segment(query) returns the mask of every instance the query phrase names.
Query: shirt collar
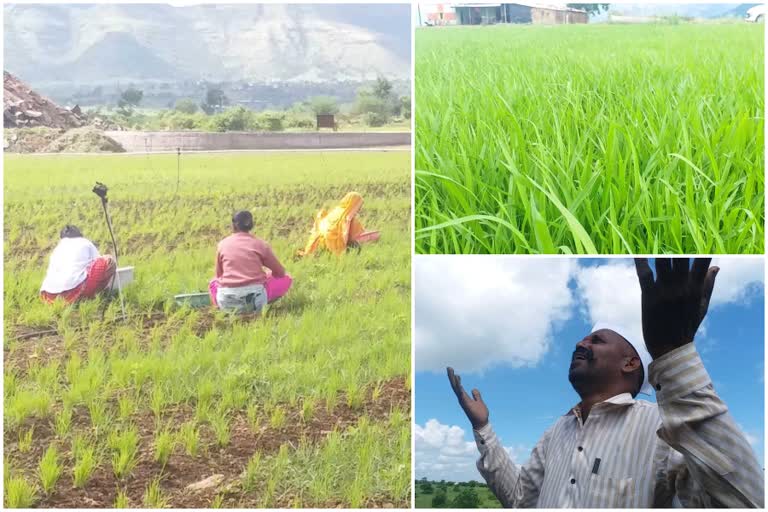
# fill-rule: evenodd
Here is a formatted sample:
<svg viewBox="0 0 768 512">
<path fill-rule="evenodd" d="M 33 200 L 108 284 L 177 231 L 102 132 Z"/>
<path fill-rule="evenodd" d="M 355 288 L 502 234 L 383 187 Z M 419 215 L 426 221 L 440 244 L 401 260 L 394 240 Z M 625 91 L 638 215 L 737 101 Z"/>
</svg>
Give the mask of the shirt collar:
<svg viewBox="0 0 768 512">
<path fill-rule="evenodd" d="M 607 404 L 618 406 L 628 406 L 632 405 L 637 401 L 632 397 L 631 393 L 626 392 L 616 395 L 596 404 L 593 408 Z M 566 413 L 566 416 L 573 414 L 580 416 L 580 411 L 578 414 L 576 411 L 580 405 L 580 401 Z"/>
</svg>

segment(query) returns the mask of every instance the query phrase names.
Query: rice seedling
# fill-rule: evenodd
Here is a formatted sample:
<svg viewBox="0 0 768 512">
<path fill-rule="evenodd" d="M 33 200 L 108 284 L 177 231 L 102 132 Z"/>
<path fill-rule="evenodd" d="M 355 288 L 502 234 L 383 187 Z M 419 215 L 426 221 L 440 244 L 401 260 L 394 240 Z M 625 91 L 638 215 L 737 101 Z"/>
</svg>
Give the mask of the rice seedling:
<svg viewBox="0 0 768 512">
<path fill-rule="evenodd" d="M 305 423 L 309 422 L 312 418 L 314 414 L 314 400 L 310 397 L 305 397 L 302 402 L 301 415 L 301 420 Z"/>
<path fill-rule="evenodd" d="M 211 503 L 211 508 L 215 509 L 219 509 L 223 507 L 224 498 L 224 494 L 217 494 L 214 498 Z"/>
<path fill-rule="evenodd" d="M 124 489 L 118 491 L 116 496 L 115 501 L 113 505 L 114 508 L 119 509 L 130 508 L 129 501 L 128 497 Z"/>
<path fill-rule="evenodd" d="M 187 454 L 193 457 L 197 456 L 199 450 L 200 438 L 199 429 L 194 422 L 188 422 L 181 426 L 178 434 L 179 439 Z"/>
<path fill-rule="evenodd" d="M 102 430 L 109 426 L 112 422 L 112 416 L 105 403 L 101 400 L 94 398 L 88 405 L 88 409 L 91 422 L 92 425 L 97 432 Z"/>
<path fill-rule="evenodd" d="M 37 488 L 22 476 L 15 476 L 10 478 L 5 486 L 6 506 L 9 508 L 30 508 L 35 504 L 38 499 Z"/>
<path fill-rule="evenodd" d="M 226 414 L 216 414 L 210 418 L 210 425 L 214 432 L 218 446 L 223 447 L 229 444 L 231 435 L 230 430 L 229 419 Z"/>
<path fill-rule="evenodd" d="M 126 420 L 130 418 L 136 411 L 136 403 L 134 399 L 128 394 L 123 394 L 118 397 L 118 415 L 121 420 Z"/>
<path fill-rule="evenodd" d="M 117 430 L 110 433 L 108 441 L 109 448 L 112 450 L 112 465 L 115 476 L 120 479 L 130 474 L 137 462 L 136 458 L 138 451 L 138 433 L 134 427 L 129 427 L 122 430 Z"/>
<path fill-rule="evenodd" d="M 260 476 L 261 462 L 261 454 L 257 451 L 249 460 L 242 478 L 242 487 L 247 492 L 253 491 Z"/>
<path fill-rule="evenodd" d="M 144 494 L 143 503 L 145 507 L 157 509 L 160 508 L 165 508 L 168 504 L 167 498 L 164 496 L 160 487 L 160 479 L 156 477 L 148 486 Z"/>
<path fill-rule="evenodd" d="M 602 253 L 669 254 L 762 253 L 764 249 L 764 140 L 763 27 L 746 24 L 684 24 L 674 25 L 573 25 L 553 27 L 508 25 L 482 29 L 416 30 L 416 77 L 415 236 L 417 253 Z"/>
<path fill-rule="evenodd" d="M 31 450 L 34 431 L 34 426 L 25 431 L 19 433 L 18 448 L 21 453 L 26 453 Z"/>
<path fill-rule="evenodd" d="M 258 406 L 254 403 L 249 403 L 246 409 L 246 415 L 249 424 L 253 430 L 257 430 L 259 425 L 259 421 Z"/>
<path fill-rule="evenodd" d="M 72 411 L 71 407 L 66 406 L 55 416 L 54 429 L 57 436 L 62 437 L 66 436 L 70 432 L 72 421 Z"/>
<path fill-rule="evenodd" d="M 323 507 L 340 500 L 347 485 L 338 473 L 350 463 L 344 449 L 334 452 L 325 465 L 319 465 L 324 425 L 313 422 L 319 407 L 335 408 L 351 385 L 367 391 L 372 383 L 404 376 L 410 367 L 410 186 L 408 153 L 381 152 L 331 154 L 182 155 L 182 178 L 178 196 L 168 195 L 165 171 L 176 173 L 176 155 L 150 155 L 154 170 L 134 156 L 5 156 L 5 319 L 7 327 L 4 380 L 6 439 L 22 438 L 30 427 L 51 424 L 60 441 L 69 440 L 72 456 L 58 455 L 64 471 L 102 507 L 144 506 L 142 497 L 171 506 L 187 505 L 176 492 L 163 494 L 159 486 L 128 500 L 127 490 L 141 461 L 142 483 L 166 476 L 175 479 L 182 469 L 170 461 L 177 443 L 180 458 L 195 457 L 196 463 L 220 465 L 229 452 L 215 447 L 234 445 L 235 419 L 246 418 L 255 436 L 278 434 L 281 444 L 290 438 L 289 419 L 299 415 L 310 440 L 300 453 L 286 445 L 280 455 L 261 454 L 236 469 L 254 488 L 246 501 Z M 176 307 L 172 294 L 205 290 L 213 270 L 212 255 L 219 240 L 229 234 L 228 219 L 233 209 L 250 208 L 258 219 L 256 234 L 268 240 L 295 279 L 292 291 L 257 318 L 238 318 L 216 311 Z M 127 319 L 123 321 L 119 301 L 101 298 L 76 305 L 41 303 L 37 297 L 47 258 L 56 242 L 61 221 L 76 223 L 103 252 L 111 252 L 111 238 L 90 188 L 96 180 L 106 179 L 115 200 L 110 204 L 122 265 L 136 265 L 135 281 L 124 290 Z M 305 243 L 316 212 L 354 189 L 366 198 L 361 218 L 366 228 L 381 230 L 381 241 L 340 259 L 325 255 L 292 261 L 290 256 Z M 41 348 L 29 359 L 28 344 L 11 340 L 15 331 L 60 328 L 67 347 L 60 358 L 50 359 Z M 401 452 L 386 451 L 376 468 L 387 476 L 365 489 L 365 499 L 375 496 L 407 507 L 407 497 L 393 494 L 392 474 L 402 463 Z M 31 463 L 15 442 L 6 444 L 7 461 L 14 466 L 13 476 L 36 474 L 39 458 Z M 220 504 L 241 503 L 242 485 L 227 491 Z M 376 442 L 385 445 L 399 443 L 399 432 L 379 432 Z M 118 479 L 116 498 L 113 480 L 94 477 L 106 463 Z M 60 506 L 61 481 L 46 499 L 46 506 Z M 308 491 L 316 479 L 322 479 L 325 495 Z M 211 506 L 214 495 L 200 495 L 199 507 Z M 25 228 L 27 224 L 52 227 L 50 232 Z M 338 368 L 344 377 L 335 376 L 326 368 Z M 368 318 L 368 322 L 349 322 L 349 318 Z M 181 424 L 170 427 L 165 423 L 172 418 Z M 399 471 L 409 476 L 409 465 Z"/>
<path fill-rule="evenodd" d="M 27 418 L 37 418 L 41 419 L 50 416 L 51 412 L 52 397 L 46 390 L 38 389 L 22 389 L 7 399 L 4 410 L 4 416 L 9 427 L 13 428 L 19 425 Z"/>
<path fill-rule="evenodd" d="M 160 463 L 164 468 L 175 448 L 176 440 L 173 435 L 169 430 L 155 432 L 154 449 L 154 460 Z"/>
<path fill-rule="evenodd" d="M 358 409 L 363 405 L 365 391 L 359 386 L 353 383 L 348 386 L 346 390 L 347 405 L 354 410 Z"/>
<path fill-rule="evenodd" d="M 270 416 L 270 423 L 271 427 L 275 429 L 279 429 L 283 427 L 286 421 L 286 416 L 285 412 L 281 406 L 274 407 Z"/>
<path fill-rule="evenodd" d="M 91 446 L 85 446 L 85 447 L 78 449 L 74 456 L 75 460 L 73 470 L 73 476 L 74 486 L 77 488 L 83 488 L 87 482 L 98 464 L 94 448 Z"/>
<path fill-rule="evenodd" d="M 53 490 L 62 472 L 62 466 L 59 461 L 58 452 L 55 445 L 51 444 L 47 449 L 39 464 L 38 471 L 38 475 L 41 481 L 43 490 L 46 494 L 50 494 Z"/>
</svg>

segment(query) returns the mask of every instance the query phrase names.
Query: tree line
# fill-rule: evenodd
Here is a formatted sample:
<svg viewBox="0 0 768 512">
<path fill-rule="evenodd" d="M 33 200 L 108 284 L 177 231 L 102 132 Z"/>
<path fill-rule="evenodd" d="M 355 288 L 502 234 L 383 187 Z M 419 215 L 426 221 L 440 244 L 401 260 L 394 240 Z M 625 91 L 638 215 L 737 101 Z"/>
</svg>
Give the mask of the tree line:
<svg viewBox="0 0 768 512">
<path fill-rule="evenodd" d="M 216 86 L 209 86 L 200 101 L 189 98 L 179 99 L 173 107 L 154 116 L 141 115 L 137 112 L 143 97 L 143 91 L 132 86 L 121 92 L 112 120 L 120 124 L 139 127 L 177 129 L 201 129 L 219 131 L 265 130 L 278 131 L 288 128 L 314 128 L 315 120 L 313 116 L 321 114 L 338 115 L 343 108 L 336 97 L 324 95 L 311 97 L 296 103 L 288 110 L 268 110 L 256 112 L 241 105 L 233 105 L 223 90 Z M 394 93 L 392 82 L 380 76 L 373 85 L 358 89 L 354 104 L 345 106 L 344 117 L 355 117 L 368 126 L 383 126 L 395 119 L 411 119 L 411 99 L 409 95 L 398 96 Z M 99 108 L 98 115 L 105 115 Z"/>
</svg>

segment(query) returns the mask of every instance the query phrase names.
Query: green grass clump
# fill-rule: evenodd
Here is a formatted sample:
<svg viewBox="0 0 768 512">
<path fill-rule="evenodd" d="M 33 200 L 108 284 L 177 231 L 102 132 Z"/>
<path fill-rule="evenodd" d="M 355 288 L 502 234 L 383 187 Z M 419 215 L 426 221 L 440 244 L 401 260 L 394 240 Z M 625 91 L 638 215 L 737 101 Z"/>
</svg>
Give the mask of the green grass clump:
<svg viewBox="0 0 768 512">
<path fill-rule="evenodd" d="M 156 432 L 154 443 L 154 460 L 164 466 L 166 465 L 175 447 L 176 440 L 173 434 L 167 430 Z"/>
<path fill-rule="evenodd" d="M 137 462 L 138 446 L 138 434 L 135 428 L 131 427 L 120 431 L 115 431 L 111 433 L 108 440 L 108 444 L 112 452 L 112 465 L 115 476 L 120 479 L 130 474 Z"/>
<path fill-rule="evenodd" d="M 698 24 L 619 26 L 596 25 L 536 26 L 459 27 L 445 30 L 418 29 L 416 33 L 416 111 L 415 200 L 416 252 L 421 253 L 610 253 L 660 254 L 763 253 L 764 247 L 764 141 L 763 26 L 746 24 Z"/>
<path fill-rule="evenodd" d="M 42 484 L 43 490 L 46 494 L 50 494 L 53 490 L 62 472 L 62 466 L 59 460 L 58 452 L 55 445 L 51 444 L 46 451 L 39 464 L 38 473 Z"/>
<path fill-rule="evenodd" d="M 80 488 L 84 487 L 97 465 L 97 461 L 94 449 L 92 446 L 82 447 L 75 456 L 75 461 L 73 469 L 73 475 L 74 485 L 76 488 Z"/>
<path fill-rule="evenodd" d="M 5 485 L 6 508 L 29 508 L 33 506 L 38 499 L 36 487 L 21 476 L 12 476 Z"/>
</svg>

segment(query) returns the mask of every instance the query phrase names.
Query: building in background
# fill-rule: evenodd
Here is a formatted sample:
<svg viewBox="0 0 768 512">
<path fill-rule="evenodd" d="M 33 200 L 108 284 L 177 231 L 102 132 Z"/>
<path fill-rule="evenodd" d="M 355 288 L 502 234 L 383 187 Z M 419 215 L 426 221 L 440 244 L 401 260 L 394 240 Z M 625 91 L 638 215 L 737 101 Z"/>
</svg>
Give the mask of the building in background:
<svg viewBox="0 0 768 512">
<path fill-rule="evenodd" d="M 433 26 L 453 25 L 457 24 L 456 12 L 451 4 L 444 3 L 442 4 L 421 4 L 418 6 L 420 17 L 420 23 L 424 25 Z"/>
<path fill-rule="evenodd" d="M 455 12 L 457 23 L 463 25 L 482 25 L 502 23 L 535 24 L 561 24 L 588 23 L 590 17 L 586 11 L 568 7 L 564 5 L 524 3 L 468 3 L 466 4 L 452 4 Z"/>
</svg>

